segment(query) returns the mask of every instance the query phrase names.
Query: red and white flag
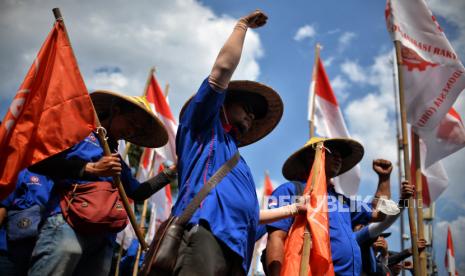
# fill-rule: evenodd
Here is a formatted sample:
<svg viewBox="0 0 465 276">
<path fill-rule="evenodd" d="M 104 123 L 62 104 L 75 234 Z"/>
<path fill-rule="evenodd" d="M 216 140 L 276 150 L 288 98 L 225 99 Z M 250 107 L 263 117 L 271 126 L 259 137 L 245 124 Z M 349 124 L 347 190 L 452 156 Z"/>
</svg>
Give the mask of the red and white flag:
<svg viewBox="0 0 465 276">
<path fill-rule="evenodd" d="M 144 153 L 141 162 L 141 176 L 149 177 L 151 170 L 157 173 L 163 171 L 163 164 L 168 161 L 173 163 L 177 163 L 176 149 L 175 145 L 176 139 L 176 134 L 178 125 L 172 113 L 167 99 L 153 73 L 150 77 L 146 93 L 146 98 L 152 110 L 155 114 L 162 122 L 167 130 L 169 139 L 167 144 L 161 148 L 153 149 L 144 148 Z M 147 236 L 148 242 L 152 240 L 156 230 L 161 223 L 169 217 L 173 203 L 172 200 L 170 185 L 167 186 L 153 195 L 149 200 L 152 206 L 150 223 Z"/>
<path fill-rule="evenodd" d="M 458 276 L 459 275 L 455 265 L 455 258 L 454 249 L 451 231 L 450 232 L 450 227 L 448 227 L 447 241 L 447 245 L 445 257 L 445 267 L 446 267 L 449 274 L 450 275 Z"/>
<path fill-rule="evenodd" d="M 453 108 L 451 108 L 441 121 L 439 125 L 432 132 L 426 133 L 423 135 L 422 139 L 427 146 L 427 150 L 425 162 L 425 167 L 429 167 L 436 162 L 459 150 L 465 146 L 465 128 L 462 120 L 458 112 Z"/>
<path fill-rule="evenodd" d="M 91 100 L 81 75 L 67 35 L 61 22 L 56 22 L 39 52 L 28 72 L 0 126 L 0 199 L 5 198 L 14 188 L 19 171 L 50 156 L 67 149 L 85 138 L 95 127 L 95 116 Z"/>
<path fill-rule="evenodd" d="M 310 96 L 308 121 L 311 121 L 311 115 L 314 111 L 314 125 L 316 128 L 316 132 L 319 136 L 331 138 L 342 137 L 350 137 L 337 100 L 330 84 L 329 79 L 326 73 L 320 58 L 318 58 L 318 63 L 310 89 Z M 357 166 L 345 173 L 333 179 L 336 191 L 347 196 L 355 195 L 357 193 L 360 181 L 360 165 Z M 312 107 L 313 97 L 315 97 L 315 110 L 312 112 Z"/>
<path fill-rule="evenodd" d="M 422 138 L 435 130 L 448 112 L 459 95 L 465 87 L 465 69 L 435 18 L 427 6 L 424 0 L 388 0 L 386 7 L 386 17 L 387 27 L 393 40 L 401 43 L 401 55 L 403 63 L 400 69 L 403 75 L 403 82 L 407 115 L 408 122 L 414 127 L 415 131 Z"/>
<path fill-rule="evenodd" d="M 433 202 L 444 192 L 448 185 L 448 177 L 444 168 L 440 160 L 426 168 L 425 167 L 425 159 L 428 154 L 429 147 L 420 139 L 420 154 L 422 177 L 422 189 L 423 205 L 429 206 Z M 413 146 L 414 148 L 414 142 L 411 138 L 412 153 L 411 151 L 411 169 L 412 181 L 414 185 L 416 185 L 415 170 L 416 162 L 417 158 L 414 153 Z"/>
</svg>

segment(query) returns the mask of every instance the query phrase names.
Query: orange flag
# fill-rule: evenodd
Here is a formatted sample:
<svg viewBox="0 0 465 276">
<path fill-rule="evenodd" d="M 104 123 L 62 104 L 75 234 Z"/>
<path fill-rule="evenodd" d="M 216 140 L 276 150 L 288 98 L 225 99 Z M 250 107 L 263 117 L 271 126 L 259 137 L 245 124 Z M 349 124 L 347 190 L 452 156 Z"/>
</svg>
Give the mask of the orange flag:
<svg viewBox="0 0 465 276">
<path fill-rule="evenodd" d="M 60 152 L 72 146 L 86 137 L 95 127 L 95 119 L 92 103 L 81 75 L 70 44 L 62 23 L 56 22 L 28 72 L 0 126 L 0 199 L 5 198 L 14 188 L 17 175 L 19 171 L 50 156 Z"/>
<path fill-rule="evenodd" d="M 327 188 L 325 170 L 325 151 L 323 150 L 321 155 L 321 159 L 319 165 L 319 171 L 312 194 L 310 196 L 310 205 L 305 216 L 297 216 L 291 228 L 287 239 L 285 245 L 284 261 L 281 271 L 281 275 L 299 275 L 302 255 L 302 250 L 304 242 L 304 233 L 306 225 L 310 225 L 310 230 L 312 238 L 312 246 L 310 254 L 308 275 L 334 275 L 331 256 L 328 213 L 328 203 Z M 316 166 L 313 166 L 303 195 L 309 195 L 311 186 L 311 180 L 316 169 Z"/>
<path fill-rule="evenodd" d="M 268 173 L 265 174 L 264 189 L 264 196 L 270 196 L 272 194 L 273 190 L 273 188 L 271 180 L 268 174 Z"/>
</svg>

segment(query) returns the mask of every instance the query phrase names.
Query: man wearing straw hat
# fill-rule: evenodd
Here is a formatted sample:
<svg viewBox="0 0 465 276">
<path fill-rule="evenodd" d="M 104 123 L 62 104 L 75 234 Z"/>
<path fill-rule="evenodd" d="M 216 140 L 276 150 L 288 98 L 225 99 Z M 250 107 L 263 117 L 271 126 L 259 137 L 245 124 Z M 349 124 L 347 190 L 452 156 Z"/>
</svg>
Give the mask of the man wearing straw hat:
<svg viewBox="0 0 465 276">
<path fill-rule="evenodd" d="M 204 80 L 197 92 L 184 106 L 181 112 L 177 138 L 178 169 L 179 175 L 179 193 L 177 201 L 173 208 L 173 215 L 178 216 L 182 214 L 188 204 L 213 174 L 237 152 L 238 148 L 255 142 L 267 135 L 279 123 L 283 110 L 282 101 L 277 93 L 270 87 L 253 81 L 229 81 L 239 61 L 247 29 L 260 27 L 266 23 L 267 16 L 258 10 L 239 20 L 230 36 L 218 55 L 209 77 Z M 250 265 L 255 238 L 255 229 L 259 220 L 259 207 L 253 178 L 249 168 L 241 157 L 237 164 L 217 185 L 205 198 L 188 223 L 179 252 L 175 270 L 175 275 L 245 275 Z"/>
<path fill-rule="evenodd" d="M 143 200 L 155 192 L 160 183 L 168 181 L 166 175 L 161 174 L 141 184 L 132 176 L 131 171 L 127 164 L 115 153 L 110 156 L 104 156 L 103 150 L 96 133 L 91 133 L 87 138 L 69 149 L 51 157 L 31 167 L 33 171 L 52 177 L 56 185 L 51 193 L 47 208 L 47 217 L 42 227 L 35 247 L 32 254 L 29 275 L 108 275 L 111 265 L 112 253 L 112 243 L 116 234 L 105 230 L 89 233 L 75 225 L 70 225 L 70 221 L 61 214 L 65 212 L 60 205 L 64 196 L 63 191 L 67 191 L 72 187 L 84 187 L 96 182 L 100 185 L 108 182 L 110 187 L 113 182 L 112 176 L 120 176 L 127 195 L 134 200 Z M 90 95 L 103 128 L 97 129 L 106 133 L 108 143 L 112 152 L 116 152 L 118 140 L 123 139 L 137 145 L 145 147 L 159 147 L 167 143 L 168 137 L 163 125 L 150 110 L 144 98 L 124 96 L 110 91 L 96 91 Z M 121 205 L 113 207 L 109 208 L 123 209 Z M 101 204 L 105 206 L 109 203 L 102 200 Z M 92 207 L 90 203 L 81 207 Z"/>
<path fill-rule="evenodd" d="M 313 163 L 315 152 L 315 147 L 318 142 L 323 141 L 326 152 L 326 161 L 325 168 L 328 186 L 328 203 L 331 250 L 334 272 L 338 275 L 359 275 L 361 271 L 360 249 L 354 238 L 351 225 L 360 224 L 366 224 L 370 221 L 378 221 L 383 218 L 383 214 L 377 211 L 371 211 L 376 205 L 379 198 L 390 197 L 389 177 L 392 170 L 391 162 L 379 159 L 373 161 L 373 167 L 379 178 L 379 184 L 371 208 L 369 204 L 357 201 L 353 201 L 336 192 L 331 182 L 331 178 L 335 177 L 351 169 L 362 159 L 364 152 L 362 145 L 354 140 L 346 138 L 340 138 L 326 139 L 313 137 L 303 147 L 288 158 L 283 167 L 283 176 L 292 182 L 285 183 L 279 186 L 273 193 L 268 208 L 275 208 L 288 204 L 291 197 L 300 195 L 298 191 L 303 191 Z M 289 230 L 293 222 L 293 218 L 288 218 L 267 225 L 268 241 L 266 252 L 266 268 L 269 275 L 279 275 L 283 259 L 285 241 Z"/>
</svg>

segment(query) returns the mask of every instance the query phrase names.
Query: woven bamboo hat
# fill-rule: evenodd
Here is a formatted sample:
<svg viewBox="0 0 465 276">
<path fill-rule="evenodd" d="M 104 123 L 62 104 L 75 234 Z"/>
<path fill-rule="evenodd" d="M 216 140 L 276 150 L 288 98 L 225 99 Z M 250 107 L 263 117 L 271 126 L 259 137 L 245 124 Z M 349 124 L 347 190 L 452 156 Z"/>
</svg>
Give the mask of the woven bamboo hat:
<svg viewBox="0 0 465 276">
<path fill-rule="evenodd" d="M 306 181 L 309 175 L 315 154 L 316 143 L 323 141 L 325 147 L 331 151 L 336 150 L 340 152 L 342 159 L 342 163 L 341 168 L 337 175 L 339 175 L 349 170 L 357 164 L 362 158 L 364 154 L 364 147 L 358 142 L 348 138 L 329 138 L 312 137 L 303 147 L 291 155 L 284 164 L 282 170 L 284 177 L 289 180 Z M 307 178 L 302 179 L 303 175 Z"/>
<path fill-rule="evenodd" d="M 113 104 L 120 104 L 125 105 L 125 107 L 144 110 L 144 112 L 137 114 L 141 114 L 137 120 L 148 122 L 147 126 L 144 130 L 142 135 L 131 137 L 123 137 L 125 140 L 137 145 L 150 148 L 160 147 L 164 145 L 168 142 L 168 135 L 162 123 L 154 114 L 151 110 L 145 97 L 126 96 L 115 92 L 103 90 L 97 90 L 90 94 L 94 106 L 98 114 L 110 114 Z"/>
<path fill-rule="evenodd" d="M 283 103 L 278 93 L 270 87 L 261 83 L 253 81 L 241 80 L 237 80 L 235 81 L 231 81 L 226 91 L 226 97 L 225 102 L 239 100 L 247 102 L 250 106 L 255 116 L 250 129 L 243 135 L 238 138 L 239 142 L 239 148 L 253 143 L 263 138 L 273 130 L 279 122 L 283 113 Z M 180 113 L 180 118 L 181 118 L 186 108 L 193 98 L 192 96 L 183 106 Z"/>
</svg>

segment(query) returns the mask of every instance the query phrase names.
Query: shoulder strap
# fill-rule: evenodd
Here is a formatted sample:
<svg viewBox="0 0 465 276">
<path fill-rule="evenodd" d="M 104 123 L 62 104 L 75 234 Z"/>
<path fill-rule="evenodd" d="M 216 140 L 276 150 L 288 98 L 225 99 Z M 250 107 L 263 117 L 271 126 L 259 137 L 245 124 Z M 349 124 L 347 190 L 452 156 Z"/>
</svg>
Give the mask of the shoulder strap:
<svg viewBox="0 0 465 276">
<path fill-rule="evenodd" d="M 303 195 L 303 188 L 301 183 L 296 181 L 292 181 L 292 182 L 294 185 L 296 189 L 297 193 L 298 196 Z"/>
<path fill-rule="evenodd" d="M 203 200 L 216 185 L 235 167 L 239 160 L 240 155 L 238 150 L 228 161 L 221 166 L 196 195 L 186 208 L 181 215 L 177 220 L 176 223 L 180 225 L 186 225 L 192 217 L 195 212 L 198 208 Z"/>
</svg>

